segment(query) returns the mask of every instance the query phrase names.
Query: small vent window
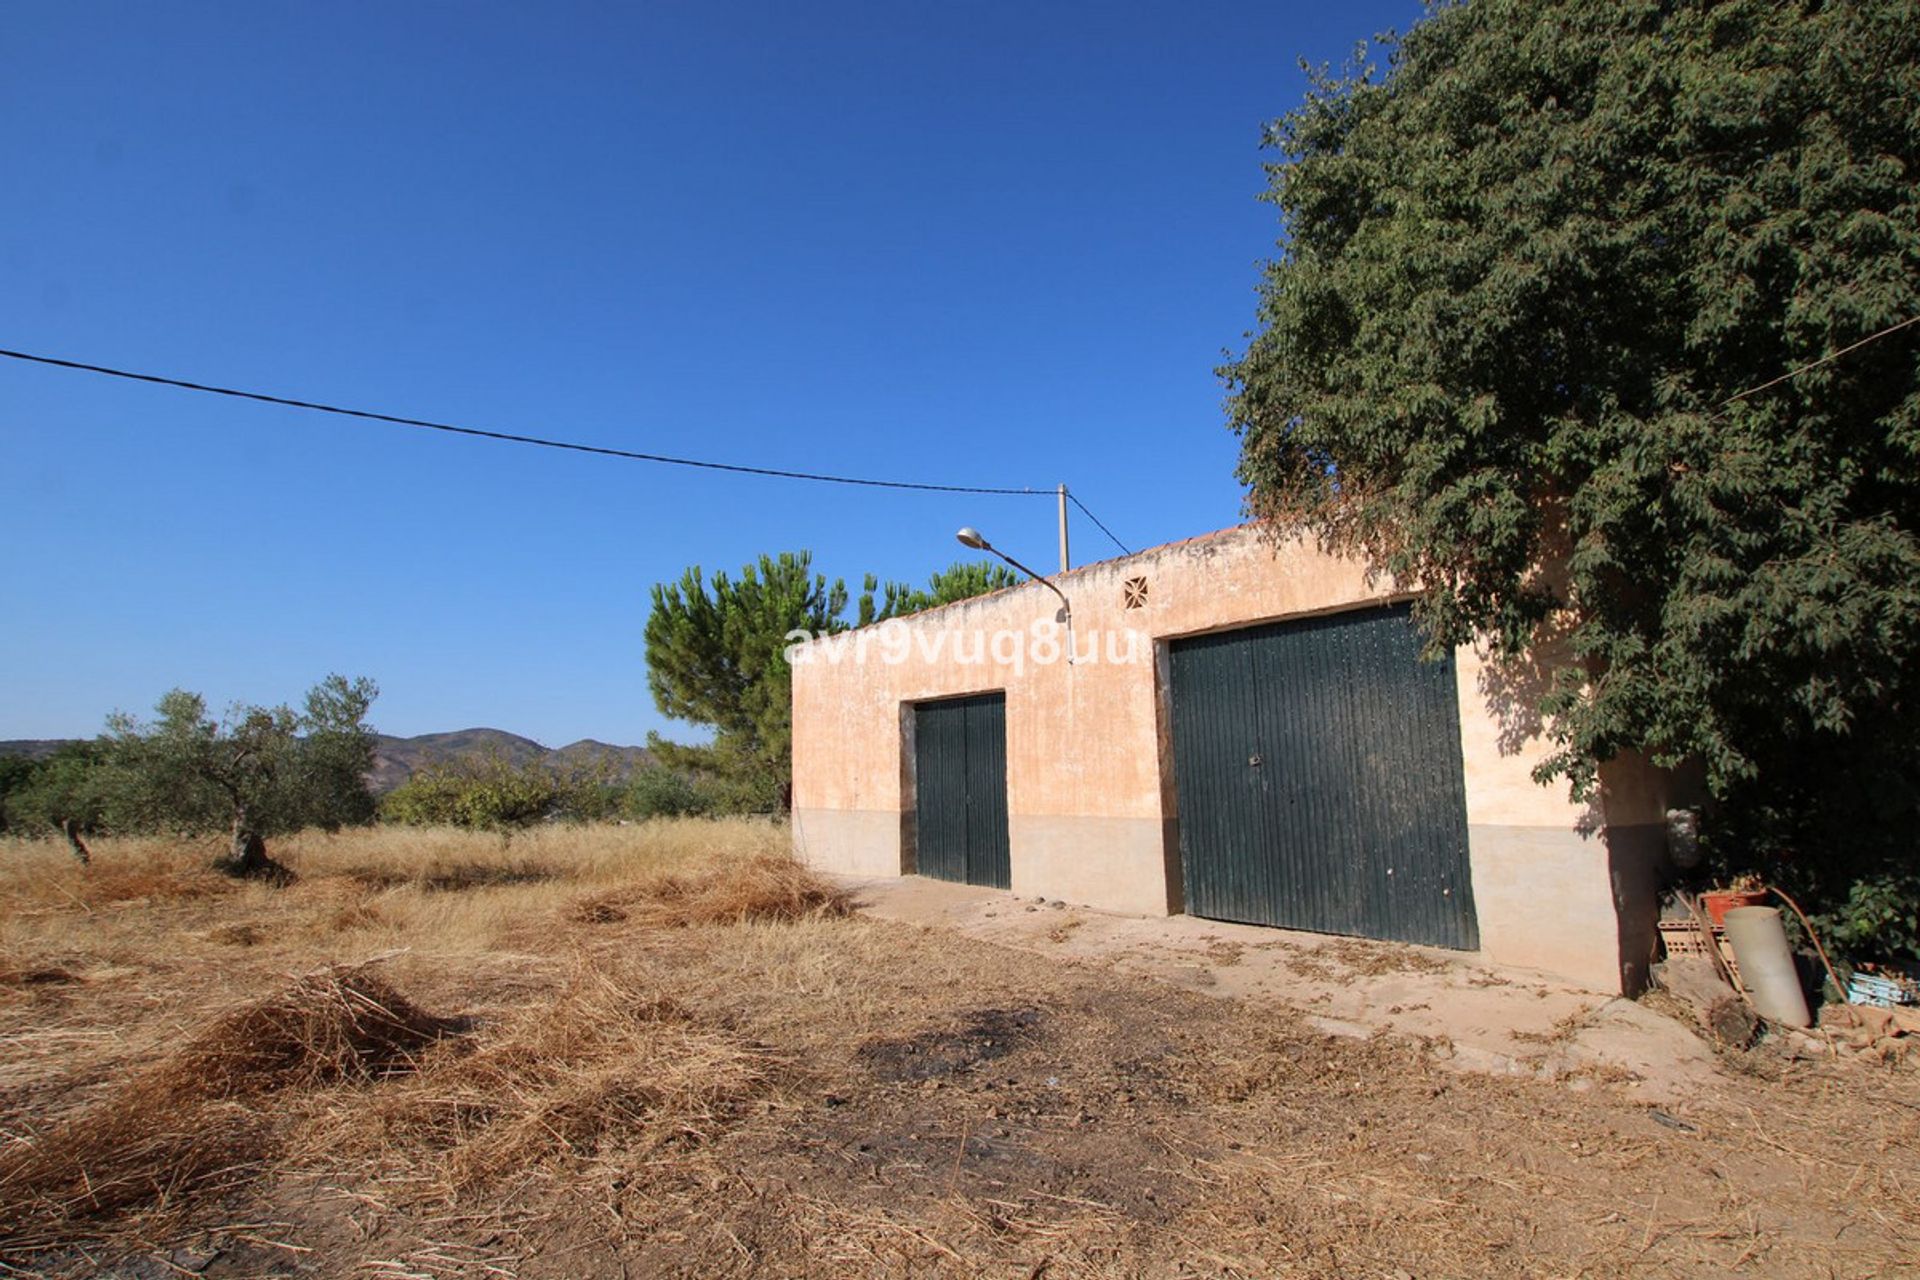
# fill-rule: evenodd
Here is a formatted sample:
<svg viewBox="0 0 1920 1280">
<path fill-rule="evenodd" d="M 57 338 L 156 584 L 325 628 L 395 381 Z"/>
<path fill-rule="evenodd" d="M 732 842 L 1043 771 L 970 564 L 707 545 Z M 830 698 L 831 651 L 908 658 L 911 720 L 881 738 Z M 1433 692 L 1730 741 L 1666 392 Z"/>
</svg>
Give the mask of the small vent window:
<svg viewBox="0 0 1920 1280">
<path fill-rule="evenodd" d="M 1147 604 L 1149 592 L 1148 581 L 1144 576 L 1125 579 L 1123 586 L 1123 600 L 1125 609 L 1131 610 L 1142 608 Z"/>
</svg>

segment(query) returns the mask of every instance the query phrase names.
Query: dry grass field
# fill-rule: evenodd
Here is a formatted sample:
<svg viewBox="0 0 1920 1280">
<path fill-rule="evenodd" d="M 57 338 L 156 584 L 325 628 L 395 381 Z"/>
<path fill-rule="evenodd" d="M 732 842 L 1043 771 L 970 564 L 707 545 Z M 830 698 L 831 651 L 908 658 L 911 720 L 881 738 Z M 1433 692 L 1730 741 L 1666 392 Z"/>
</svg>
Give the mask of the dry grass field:
<svg viewBox="0 0 1920 1280">
<path fill-rule="evenodd" d="M 106 840 L 87 869 L 50 844 L 0 843 L 0 1275 L 441 1277 L 842 1276 L 1859 1276 L 1920 1274 L 1920 1093 L 1912 1067 L 1750 1057 L 1711 1096 L 1658 1112 L 1606 1081 L 1547 1082 L 1456 1073 L 1421 1042 L 1321 1035 L 1284 1005 L 1239 1003 L 851 913 L 843 896 L 784 860 L 785 830 L 746 822 L 690 821 L 494 837 L 390 829 L 280 841 L 273 851 L 300 875 L 287 889 L 235 884 L 203 870 L 210 847 Z"/>
</svg>

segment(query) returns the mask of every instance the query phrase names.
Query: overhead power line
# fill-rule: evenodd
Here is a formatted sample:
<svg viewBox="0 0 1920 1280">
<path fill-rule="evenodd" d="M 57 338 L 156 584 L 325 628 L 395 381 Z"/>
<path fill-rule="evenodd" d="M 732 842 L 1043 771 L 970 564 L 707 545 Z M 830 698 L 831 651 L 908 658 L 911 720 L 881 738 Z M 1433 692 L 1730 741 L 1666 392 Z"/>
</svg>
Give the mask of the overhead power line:
<svg viewBox="0 0 1920 1280">
<path fill-rule="evenodd" d="M 739 474 L 875 488 L 929 492 L 1054 497 L 1055 488 L 965 486 L 855 477 L 712 461 L 601 446 L 467 426 L 310 401 L 1 348 L 0 356 L 20 361 L 226 397 L 464 436 L 601 456 Z M 1068 497 L 1124 554 L 1132 553 L 1071 490 Z"/>
<path fill-rule="evenodd" d="M 867 487 L 957 493 L 1054 497 L 1055 489 L 967 486 L 912 482 L 834 475 L 695 459 L 558 440 L 536 436 L 485 429 L 333 405 L 173 378 L 0 348 L 1 357 L 135 381 L 354 418 L 466 436 L 632 460 L 733 473 Z"/>
<path fill-rule="evenodd" d="M 1066 493 L 1068 497 L 1101 531 L 1125 555 L 1131 555 L 1132 551 L 1123 543 L 1112 532 L 1069 488 Z"/>
</svg>

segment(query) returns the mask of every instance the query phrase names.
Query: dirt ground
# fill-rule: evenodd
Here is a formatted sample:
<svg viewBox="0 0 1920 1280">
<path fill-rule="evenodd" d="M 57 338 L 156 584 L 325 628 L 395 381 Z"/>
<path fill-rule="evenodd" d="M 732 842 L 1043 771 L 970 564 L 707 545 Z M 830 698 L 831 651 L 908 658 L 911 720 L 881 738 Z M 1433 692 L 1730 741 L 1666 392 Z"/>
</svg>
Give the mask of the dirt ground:
<svg viewBox="0 0 1920 1280">
<path fill-rule="evenodd" d="M 0 1222 L 0 1275 L 245 1277 L 1044 1276 L 1920 1276 L 1920 1076 L 1911 1065 L 1805 1059 L 1762 1049 L 1722 1061 L 1711 1086 L 1657 1107 L 1604 1070 L 1546 1080 L 1463 1071 L 1431 1036 L 1328 1034 L 1282 991 L 1223 1000 L 1095 956 L 1050 956 L 924 925 L 813 910 L 796 919 L 681 925 L 657 879 L 775 848 L 779 832 L 674 826 L 515 842 L 297 842 L 283 854 L 303 878 L 287 890 L 231 885 L 198 871 L 194 851 L 112 847 L 85 873 L 32 846 L 0 846 L 0 1129 L 14 1154 L 55 1145 L 217 1017 L 326 965 L 362 964 L 447 1029 L 403 1069 L 303 1083 L 219 1103 L 234 1155 L 212 1178 L 178 1179 L 150 1202 L 33 1225 Z"/>
<path fill-rule="evenodd" d="M 1471 953 L 1222 922 L 1188 916 L 1140 917 L 1097 911 L 1056 900 L 1020 898 L 1004 891 L 914 877 L 840 879 L 870 916 L 908 923 L 922 923 L 1056 959 L 1068 958 L 1223 999 L 1284 1006 L 1304 1013 L 1310 1027 L 1362 1038 L 1388 1031 L 1427 1044 L 1451 1066 L 1483 1072 L 1572 1079 L 1576 1085 L 1599 1077 L 1626 1086 L 1622 1094 L 1663 1106 L 1718 1087 L 1723 1065 L 1690 1023 L 1668 1016 L 1660 1000 L 1639 1001 L 1592 991 L 1545 973 L 1485 966 Z"/>
</svg>

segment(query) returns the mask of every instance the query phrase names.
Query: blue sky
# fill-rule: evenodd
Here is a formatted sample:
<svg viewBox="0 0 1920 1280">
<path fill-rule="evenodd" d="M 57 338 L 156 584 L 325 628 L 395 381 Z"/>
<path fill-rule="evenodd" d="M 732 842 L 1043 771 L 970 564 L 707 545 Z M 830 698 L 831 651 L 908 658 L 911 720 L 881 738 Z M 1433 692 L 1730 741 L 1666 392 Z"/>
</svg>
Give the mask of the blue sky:
<svg viewBox="0 0 1920 1280">
<path fill-rule="evenodd" d="M 396 413 L 747 464 L 956 484 L 1070 486 L 1135 549 L 1234 523 L 1242 502 L 1213 369 L 1253 323 L 1257 270 L 1278 230 L 1262 191 L 1261 125 L 1301 99 L 1300 59 L 1339 62 L 1359 38 L 1418 18 L 1418 3 L 1300 4 L 98 4 L 13 3 L 0 53 L 0 346 Z M 665 725 L 646 691 L 641 637 L 649 587 L 693 564 L 730 569 L 766 550 L 810 549 L 829 575 L 917 580 L 962 556 L 951 530 L 970 523 L 1037 568 L 1055 563 L 1050 500 L 852 490 L 605 460 L 367 424 L 0 361 L 0 738 L 88 735 L 111 709 L 143 710 L 175 684 L 227 700 L 290 701 L 327 671 L 372 675 L 384 687 L 373 722 L 402 735 L 490 723 L 557 745 L 583 736 L 630 743 Z M 1076 518 L 1077 562 L 1115 550 Z"/>
</svg>

